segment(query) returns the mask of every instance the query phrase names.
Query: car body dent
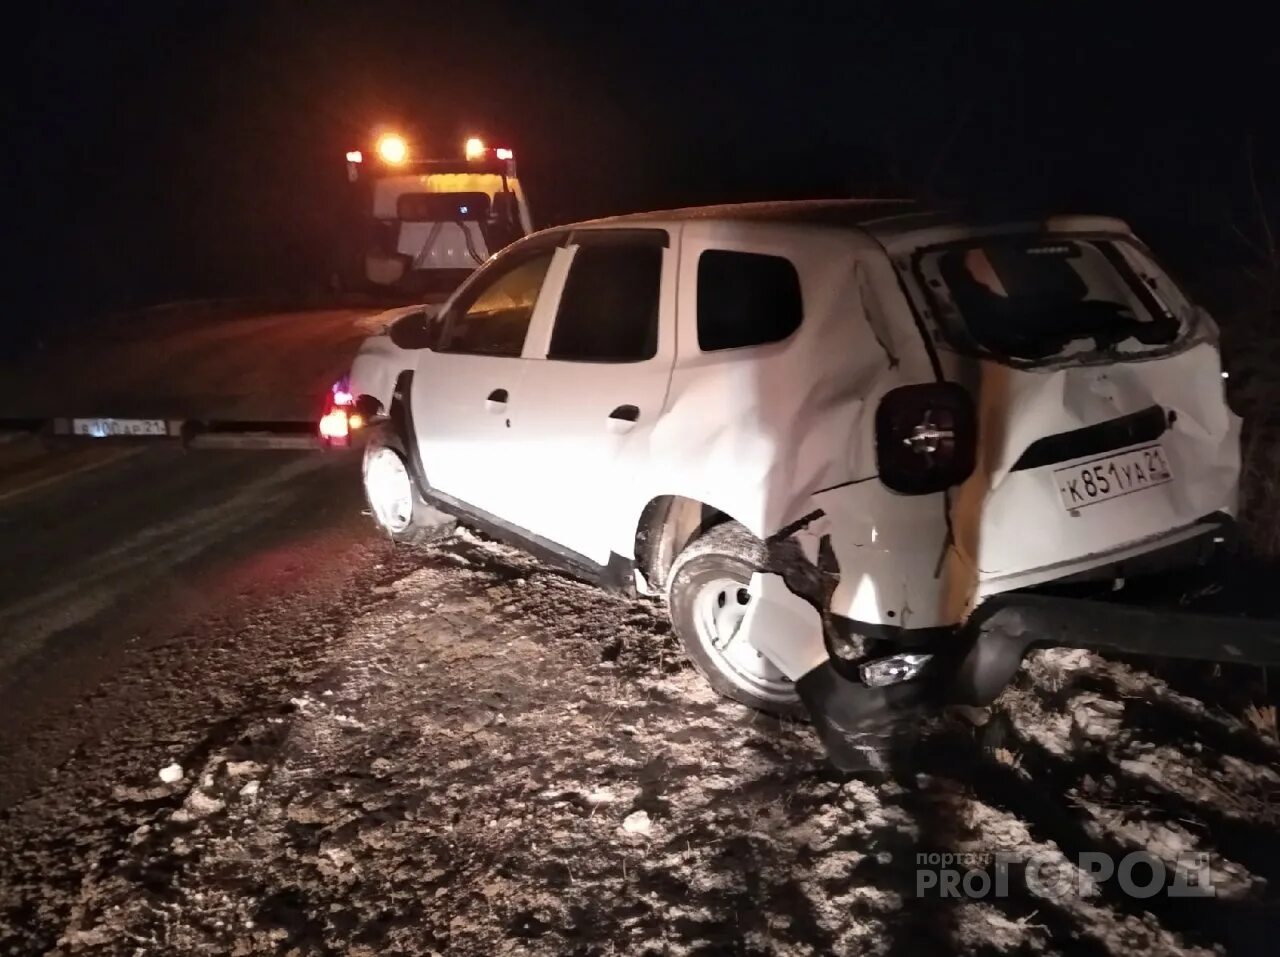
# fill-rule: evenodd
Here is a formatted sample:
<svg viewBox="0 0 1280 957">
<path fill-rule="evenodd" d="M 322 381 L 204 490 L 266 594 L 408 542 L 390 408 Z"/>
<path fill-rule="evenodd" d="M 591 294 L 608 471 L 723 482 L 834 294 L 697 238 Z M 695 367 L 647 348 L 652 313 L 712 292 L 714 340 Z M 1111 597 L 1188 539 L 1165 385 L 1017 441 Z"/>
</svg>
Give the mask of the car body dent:
<svg viewBox="0 0 1280 957">
<path fill-rule="evenodd" d="M 913 329 L 893 330 L 890 351 L 879 341 L 886 336 L 864 319 L 866 273 L 859 267 L 868 250 L 845 230 L 744 224 L 689 223 L 681 240 L 680 287 L 677 297 L 678 350 L 665 409 L 643 445 L 628 447 L 627 484 L 612 549 L 623 555 L 645 505 L 657 494 L 677 495 L 708 504 L 732 517 L 762 539 L 813 510 L 812 494 L 875 473 L 872 421 L 880 395 L 901 384 L 932 378 L 928 357 Z M 806 310 L 805 323 L 789 339 L 763 346 L 702 353 L 697 344 L 695 282 L 698 255 L 707 248 L 733 248 L 787 255 L 798 268 Z M 876 290 L 880 300 L 902 300 L 888 269 L 889 288 Z"/>
<path fill-rule="evenodd" d="M 952 515 L 957 547 L 982 576 L 997 576 L 1083 558 L 1184 527 L 1214 512 L 1235 513 L 1239 467 L 1240 420 L 1225 403 L 1219 354 L 1212 345 L 1202 342 L 1175 354 L 1153 359 L 1045 370 L 1014 370 L 990 361 L 979 362 L 974 390 L 979 405 L 979 446 L 975 473 L 956 491 Z M 1012 470 L 1026 449 L 1038 439 L 1113 420 L 1154 406 L 1161 408 L 1170 421 L 1159 442 L 1173 474 L 1172 482 L 1068 512 L 1060 500 L 1054 472 L 1080 459 L 1060 461 L 1030 469 Z M 1034 530 L 1010 516 L 1034 516 Z"/>
<path fill-rule="evenodd" d="M 779 574 L 755 572 L 748 587 L 751 599 L 740 627 L 739 639 L 745 639 L 790 679 L 794 681 L 825 663 L 829 657 L 824 638 L 822 617 L 815 606 L 790 590 Z"/>
</svg>

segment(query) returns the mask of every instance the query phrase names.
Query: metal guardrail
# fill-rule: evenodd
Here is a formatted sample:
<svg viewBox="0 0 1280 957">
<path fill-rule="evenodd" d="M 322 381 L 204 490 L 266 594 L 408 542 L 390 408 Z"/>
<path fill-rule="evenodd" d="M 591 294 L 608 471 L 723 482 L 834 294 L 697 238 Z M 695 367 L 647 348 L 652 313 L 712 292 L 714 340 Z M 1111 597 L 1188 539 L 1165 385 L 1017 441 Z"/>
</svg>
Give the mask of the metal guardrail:
<svg viewBox="0 0 1280 957">
<path fill-rule="evenodd" d="M 255 449 L 322 450 L 328 446 L 319 438 L 316 421 L 253 421 L 165 419 L 165 435 L 113 435 L 101 436 L 77 433 L 73 426 L 76 417 L 56 417 L 47 419 L 17 418 L 0 418 L 0 434 L 27 434 L 58 442 L 86 442 L 136 445 L 175 442 L 189 448 L 206 449 Z"/>
</svg>

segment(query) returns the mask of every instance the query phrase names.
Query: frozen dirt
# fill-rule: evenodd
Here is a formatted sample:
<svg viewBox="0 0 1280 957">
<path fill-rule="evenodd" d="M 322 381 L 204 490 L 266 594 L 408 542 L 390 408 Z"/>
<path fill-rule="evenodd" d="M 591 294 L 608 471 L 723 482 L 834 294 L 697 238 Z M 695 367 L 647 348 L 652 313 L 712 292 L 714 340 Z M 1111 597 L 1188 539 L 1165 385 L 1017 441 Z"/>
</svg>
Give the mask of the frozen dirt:
<svg viewBox="0 0 1280 957">
<path fill-rule="evenodd" d="M 1183 687 L 1172 687 L 1141 668 L 1081 652 L 1038 653 L 990 713 L 942 721 L 890 780 L 846 778 L 827 768 L 807 727 L 766 718 L 713 696 L 679 653 L 659 604 L 602 594 L 504 547 L 462 533 L 423 552 L 391 555 L 343 601 L 348 614 L 260 615 L 218 656 L 145 664 L 119 679 L 141 701 L 182 683 L 202 689 L 171 706 L 140 703 L 136 719 L 80 752 L 0 817 L 0 945 L 6 952 L 220 954 L 992 954 L 1267 953 L 1276 921 L 1280 850 L 1280 755 L 1274 739 Z M 1088 852 L 1119 859 L 1141 849 L 1173 870 L 1191 860 L 1210 877 L 1215 897 L 1130 896 L 1113 881 L 1090 883 L 1074 865 Z M 930 853 L 967 855 L 962 871 L 1008 854 L 1007 893 L 945 898 L 920 888 Z M 203 697 L 219 702 L 202 721 L 195 706 Z"/>
</svg>

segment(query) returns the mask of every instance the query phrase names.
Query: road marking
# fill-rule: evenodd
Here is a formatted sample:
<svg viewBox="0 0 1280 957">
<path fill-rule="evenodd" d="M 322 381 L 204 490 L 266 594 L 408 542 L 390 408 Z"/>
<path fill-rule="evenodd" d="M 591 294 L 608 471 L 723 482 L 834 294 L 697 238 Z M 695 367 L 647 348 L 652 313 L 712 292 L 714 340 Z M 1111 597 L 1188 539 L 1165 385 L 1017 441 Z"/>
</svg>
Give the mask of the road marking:
<svg viewBox="0 0 1280 957">
<path fill-rule="evenodd" d="M 11 489 L 0 491 L 0 504 L 58 483 L 73 477 L 131 457 L 145 451 L 144 447 L 116 449 L 103 458 L 93 460 L 67 470 L 47 474 L 27 484 Z"/>
</svg>

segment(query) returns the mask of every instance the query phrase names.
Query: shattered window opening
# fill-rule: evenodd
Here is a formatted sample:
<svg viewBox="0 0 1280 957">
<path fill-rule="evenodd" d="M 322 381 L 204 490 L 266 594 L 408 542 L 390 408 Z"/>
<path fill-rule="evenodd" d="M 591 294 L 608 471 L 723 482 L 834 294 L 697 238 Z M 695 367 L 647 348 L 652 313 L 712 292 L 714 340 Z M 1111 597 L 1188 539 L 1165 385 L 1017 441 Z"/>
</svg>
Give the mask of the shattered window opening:
<svg viewBox="0 0 1280 957">
<path fill-rule="evenodd" d="M 917 256 L 913 267 L 951 344 L 1017 363 L 1034 363 L 1056 358 L 1129 357 L 1166 350 L 1180 342 L 1192 324 L 1190 306 L 1163 284 L 1158 287 L 1136 272 L 1134 252 L 1123 248 L 1127 244 L 1110 239 L 1036 235 L 980 239 L 925 250 Z"/>
</svg>

